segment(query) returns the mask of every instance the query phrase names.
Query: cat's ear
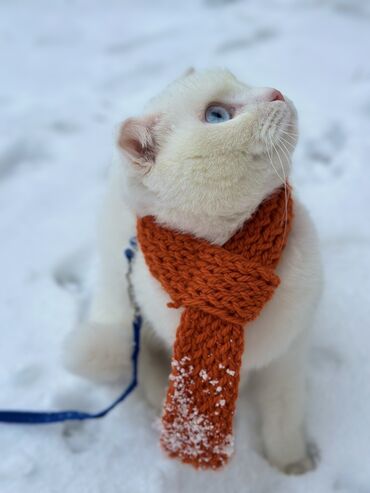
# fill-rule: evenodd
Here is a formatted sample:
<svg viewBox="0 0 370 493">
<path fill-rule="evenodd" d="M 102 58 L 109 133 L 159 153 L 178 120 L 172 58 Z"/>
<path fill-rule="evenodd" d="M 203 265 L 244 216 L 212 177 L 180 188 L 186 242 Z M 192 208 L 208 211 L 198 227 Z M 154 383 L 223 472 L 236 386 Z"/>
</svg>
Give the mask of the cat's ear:
<svg viewBox="0 0 370 493">
<path fill-rule="evenodd" d="M 146 170 L 154 164 L 158 147 L 155 130 L 159 120 L 158 116 L 153 115 L 140 118 L 128 118 L 121 126 L 118 139 L 118 146 L 133 164 L 144 170 Z"/>
</svg>

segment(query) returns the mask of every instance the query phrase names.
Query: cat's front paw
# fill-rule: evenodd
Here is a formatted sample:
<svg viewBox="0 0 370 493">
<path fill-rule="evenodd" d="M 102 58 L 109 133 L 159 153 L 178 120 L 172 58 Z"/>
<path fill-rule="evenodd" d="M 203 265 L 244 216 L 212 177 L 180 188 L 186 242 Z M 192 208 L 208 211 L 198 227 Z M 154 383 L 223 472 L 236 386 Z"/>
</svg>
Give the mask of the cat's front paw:
<svg viewBox="0 0 370 493">
<path fill-rule="evenodd" d="M 271 465 L 287 475 L 302 475 L 316 468 L 316 466 L 319 460 L 319 449 L 313 444 L 307 442 L 303 433 L 301 431 L 294 433 L 292 433 L 287 437 L 278 441 L 269 441 L 270 448 L 266 452 L 266 457 Z"/>
<path fill-rule="evenodd" d="M 131 358 L 131 342 L 127 337 L 124 326 L 118 325 L 109 325 L 92 322 L 88 322 L 81 325 L 71 332 L 66 339 L 63 350 L 63 358 L 64 366 L 71 372 L 77 375 L 97 383 L 106 384 L 112 384 L 120 381 L 130 372 Z"/>
<path fill-rule="evenodd" d="M 152 343 L 146 344 L 147 341 L 143 340 L 142 342 L 139 363 L 140 385 L 146 399 L 152 408 L 159 414 L 160 414 L 166 394 L 166 390 L 171 367 L 170 362 L 169 355 L 162 349 L 153 346 L 153 342 L 155 346 L 155 341 L 149 341 Z"/>
<path fill-rule="evenodd" d="M 278 469 L 285 474 L 290 475 L 301 475 L 306 473 L 315 469 L 319 460 L 319 453 L 318 449 L 314 444 L 310 443 L 307 447 L 307 445 L 302 449 L 300 454 L 286 454 L 287 450 L 282 447 L 282 451 L 278 457 L 276 454 L 273 460 L 270 456 L 269 460 L 270 464 Z M 302 457 L 296 459 L 294 457 Z"/>
<path fill-rule="evenodd" d="M 282 472 L 283 472 L 288 475 L 301 475 L 315 469 L 316 465 L 315 459 L 312 456 L 308 455 L 307 456 L 300 460 L 283 467 Z"/>
</svg>

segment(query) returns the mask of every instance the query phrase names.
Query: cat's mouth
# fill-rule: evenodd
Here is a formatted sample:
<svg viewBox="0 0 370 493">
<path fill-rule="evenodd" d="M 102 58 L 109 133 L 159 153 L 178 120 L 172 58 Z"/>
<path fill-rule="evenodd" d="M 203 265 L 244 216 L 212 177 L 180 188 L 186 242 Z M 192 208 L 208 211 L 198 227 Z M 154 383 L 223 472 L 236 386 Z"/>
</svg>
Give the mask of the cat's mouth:
<svg viewBox="0 0 370 493">
<path fill-rule="evenodd" d="M 283 148 L 288 155 L 293 151 L 297 141 L 297 132 L 296 113 L 293 105 L 286 101 L 276 101 L 268 103 L 264 106 L 263 112 L 260 118 L 260 138 L 269 147 L 276 145 Z"/>
</svg>

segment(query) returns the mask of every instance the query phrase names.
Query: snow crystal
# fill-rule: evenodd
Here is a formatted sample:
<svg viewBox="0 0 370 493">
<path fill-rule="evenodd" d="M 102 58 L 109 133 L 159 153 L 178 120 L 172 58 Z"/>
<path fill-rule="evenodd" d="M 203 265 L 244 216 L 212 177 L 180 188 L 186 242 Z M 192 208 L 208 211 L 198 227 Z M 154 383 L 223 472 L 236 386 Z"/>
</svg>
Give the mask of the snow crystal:
<svg viewBox="0 0 370 493">
<path fill-rule="evenodd" d="M 200 369 L 199 376 L 205 381 L 209 378 L 207 373 L 206 370 L 202 369 L 201 371 Z"/>
</svg>

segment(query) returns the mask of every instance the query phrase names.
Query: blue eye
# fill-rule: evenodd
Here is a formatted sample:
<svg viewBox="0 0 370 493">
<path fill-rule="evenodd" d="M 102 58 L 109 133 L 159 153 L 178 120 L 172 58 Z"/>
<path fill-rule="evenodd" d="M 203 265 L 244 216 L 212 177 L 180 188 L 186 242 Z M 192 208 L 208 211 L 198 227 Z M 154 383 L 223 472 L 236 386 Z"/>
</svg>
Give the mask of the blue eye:
<svg viewBox="0 0 370 493">
<path fill-rule="evenodd" d="M 225 122 L 231 119 L 232 117 L 231 113 L 225 108 L 226 107 L 215 105 L 213 105 L 208 107 L 205 113 L 205 118 L 206 122 L 214 124 L 215 123 L 220 123 Z"/>
</svg>

